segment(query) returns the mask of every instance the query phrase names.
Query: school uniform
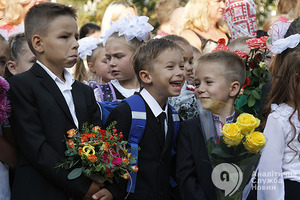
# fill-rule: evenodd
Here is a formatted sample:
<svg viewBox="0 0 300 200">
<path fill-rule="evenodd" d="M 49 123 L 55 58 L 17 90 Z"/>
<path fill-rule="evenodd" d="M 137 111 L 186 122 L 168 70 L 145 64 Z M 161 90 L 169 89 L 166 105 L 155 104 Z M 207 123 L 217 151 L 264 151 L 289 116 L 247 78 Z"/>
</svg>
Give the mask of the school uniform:
<svg viewBox="0 0 300 200">
<path fill-rule="evenodd" d="M 95 100 L 94 94 L 91 88 L 79 82 L 75 81 L 68 89 L 66 87 L 63 94 L 57 84 L 56 79 L 39 64 L 35 63 L 31 69 L 21 74 L 14 76 L 9 79 L 10 87 L 9 96 L 11 101 L 12 113 L 10 122 L 18 148 L 18 161 L 12 195 L 12 199 L 33 200 L 37 199 L 50 200 L 65 200 L 71 197 L 74 199 L 82 199 L 87 192 L 91 184 L 91 180 L 83 176 L 73 180 L 68 180 L 67 175 L 71 172 L 61 168 L 56 168 L 57 165 L 63 162 L 66 146 L 65 139 L 66 133 L 69 129 L 80 127 L 86 122 L 96 125 L 101 125 L 100 116 L 100 112 Z M 70 75 L 65 72 L 66 83 L 68 81 L 66 77 Z M 65 97 L 65 92 L 69 94 L 68 98 Z M 73 109 L 68 106 L 72 105 Z"/>
<path fill-rule="evenodd" d="M 168 105 L 165 110 L 162 110 L 160 106 L 147 90 L 143 89 L 139 95 L 141 95 L 146 105 L 146 125 L 144 133 L 139 145 L 140 149 L 138 153 L 138 164 L 139 170 L 137 173 L 137 177 L 135 191 L 134 193 L 129 195 L 128 199 L 143 200 L 159 200 L 163 199 L 168 200 L 170 197 L 169 183 L 171 172 L 171 143 L 174 131 L 171 113 L 171 109 Z M 130 106 L 127 103 L 123 102 L 111 111 L 105 126 L 108 126 L 112 121 L 117 121 L 116 127 L 118 131 L 123 133 L 125 141 L 127 140 L 131 125 L 132 118 Z M 107 189 L 114 195 L 115 199 L 123 199 L 126 194 L 125 190 L 127 186 L 127 181 L 123 181 L 122 184 L 115 183 L 117 184 L 108 185 Z M 165 132 L 162 127 L 161 127 L 157 118 L 162 111 L 165 111 L 167 115 L 167 119 L 165 121 Z M 120 191 L 122 191 L 122 195 L 120 195 Z"/>
<path fill-rule="evenodd" d="M 200 116 L 183 122 L 182 121 L 178 135 L 177 145 L 176 168 L 176 174 L 177 180 L 179 187 L 181 198 L 185 200 L 205 200 L 203 199 L 215 200 L 217 199 L 216 188 L 212 182 L 211 178 L 212 168 L 211 163 L 206 147 L 205 139 L 204 138 L 200 121 Z M 218 135 L 221 135 L 222 123 L 220 118 L 217 114 L 212 116 L 214 123 L 215 129 Z M 239 112 L 235 112 L 231 115 L 226 117 L 226 123 L 231 123 L 235 121 L 239 114 Z"/>
</svg>

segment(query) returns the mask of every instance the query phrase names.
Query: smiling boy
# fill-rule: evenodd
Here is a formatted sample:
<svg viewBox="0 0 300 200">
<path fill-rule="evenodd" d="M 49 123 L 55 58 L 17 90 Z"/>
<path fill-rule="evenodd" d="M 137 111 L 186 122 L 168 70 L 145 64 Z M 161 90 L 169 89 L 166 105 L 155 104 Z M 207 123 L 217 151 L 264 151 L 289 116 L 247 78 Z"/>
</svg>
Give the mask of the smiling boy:
<svg viewBox="0 0 300 200">
<path fill-rule="evenodd" d="M 137 174 L 136 184 L 134 193 L 130 193 L 128 199 L 144 199 L 148 200 L 171 199 L 171 193 L 169 181 L 171 174 L 171 159 L 172 140 L 174 134 L 173 117 L 170 105 L 167 102 L 168 97 L 179 95 L 184 82 L 184 63 L 182 49 L 174 42 L 164 39 L 155 39 L 148 42 L 140 47 L 134 55 L 134 69 L 141 86 L 141 90 L 139 94 L 142 99 L 146 111 L 145 115 L 146 123 L 142 139 L 139 143 L 140 150 L 138 153 L 138 164 L 139 170 Z M 111 111 L 106 124 L 107 126 L 113 121 L 117 121 L 116 127 L 118 131 L 123 132 L 124 137 L 127 141 L 131 127 L 132 119 L 132 113 L 128 104 L 124 102 Z M 117 189 L 118 184 L 107 187 L 113 194 L 116 199 L 124 199 L 124 194 L 123 197 Z M 162 113 L 166 114 L 166 119 L 162 120 L 162 124 L 160 124 L 158 118 Z M 121 186 L 124 192 L 127 183 L 123 183 Z"/>
<path fill-rule="evenodd" d="M 202 103 L 204 108 L 211 110 L 214 114 L 213 115 L 214 125 L 219 135 L 224 123 L 231 123 L 235 120 L 236 116 L 234 108 L 234 101 L 239 93 L 241 87 L 244 83 L 246 74 L 245 73 L 245 67 L 243 61 L 235 54 L 231 52 L 221 50 L 201 56 L 198 61 L 198 65 L 195 72 L 195 94 L 196 98 L 201 98 Z M 177 150 L 176 175 L 178 182 L 182 199 L 196 200 L 201 199 L 217 199 L 213 184 L 211 178 L 211 174 L 212 170 L 205 143 L 203 136 L 199 117 L 190 120 L 184 121 L 181 125 L 178 137 Z"/>
</svg>

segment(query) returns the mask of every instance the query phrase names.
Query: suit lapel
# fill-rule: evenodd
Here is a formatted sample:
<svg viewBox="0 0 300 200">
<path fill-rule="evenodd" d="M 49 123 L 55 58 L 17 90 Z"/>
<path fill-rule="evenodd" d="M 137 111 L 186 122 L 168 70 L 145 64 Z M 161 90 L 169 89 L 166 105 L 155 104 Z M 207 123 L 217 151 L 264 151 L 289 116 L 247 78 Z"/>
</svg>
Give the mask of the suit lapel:
<svg viewBox="0 0 300 200">
<path fill-rule="evenodd" d="M 52 79 L 44 69 L 36 63 L 35 63 L 31 69 L 29 70 L 31 71 L 36 75 L 38 79 L 40 79 L 41 84 L 44 86 L 57 102 L 60 107 L 71 120 L 73 121 L 71 114 L 64 97 L 63 96 L 60 90 L 53 79 Z"/>
<path fill-rule="evenodd" d="M 86 111 L 86 107 L 84 106 L 85 98 L 81 88 L 79 85 L 80 84 L 76 81 L 75 81 L 72 86 L 72 93 L 75 109 L 76 114 L 79 124 L 79 128 L 85 122 L 81 120 L 86 120 L 83 118 L 84 114 L 84 113 L 88 113 Z"/>
<path fill-rule="evenodd" d="M 157 139 L 159 143 L 162 148 L 164 147 L 164 134 L 161 128 L 157 119 L 152 112 L 148 106 L 147 104 L 146 106 L 146 111 L 148 108 L 147 115 L 147 121 L 146 119 L 147 127 L 149 127 L 151 129 L 150 131 Z"/>
</svg>

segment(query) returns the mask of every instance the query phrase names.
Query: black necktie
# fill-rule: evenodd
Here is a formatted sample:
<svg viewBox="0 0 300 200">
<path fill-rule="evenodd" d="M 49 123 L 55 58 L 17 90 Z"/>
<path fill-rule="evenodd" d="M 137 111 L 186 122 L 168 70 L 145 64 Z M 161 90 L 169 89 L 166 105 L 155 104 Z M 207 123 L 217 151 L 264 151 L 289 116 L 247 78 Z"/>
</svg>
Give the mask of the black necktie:
<svg viewBox="0 0 300 200">
<path fill-rule="evenodd" d="M 164 112 L 162 112 L 158 117 L 159 122 L 162 129 L 165 135 L 165 125 L 166 113 Z"/>
</svg>

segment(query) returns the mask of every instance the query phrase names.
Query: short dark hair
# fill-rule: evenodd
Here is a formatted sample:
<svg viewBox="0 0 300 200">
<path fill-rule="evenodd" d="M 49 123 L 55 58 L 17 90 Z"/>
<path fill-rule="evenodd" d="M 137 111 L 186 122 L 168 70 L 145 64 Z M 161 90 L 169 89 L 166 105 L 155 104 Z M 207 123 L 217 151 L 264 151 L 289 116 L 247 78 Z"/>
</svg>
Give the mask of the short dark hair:
<svg viewBox="0 0 300 200">
<path fill-rule="evenodd" d="M 183 51 L 181 47 L 174 42 L 167 39 L 161 38 L 159 39 L 152 39 L 142 45 L 138 48 L 133 56 L 133 64 L 136 75 L 139 82 L 142 86 L 142 82 L 139 76 L 139 71 L 144 70 L 151 71 L 153 66 L 156 61 L 156 58 L 163 52 L 168 49 L 177 49 L 182 52 Z"/>
<path fill-rule="evenodd" d="M 101 31 L 100 25 L 99 27 L 97 24 L 89 22 L 89 23 L 84 24 L 80 29 L 79 33 L 79 37 L 80 39 L 87 36 L 87 35 L 95 33 L 97 31 Z"/>
<path fill-rule="evenodd" d="M 235 53 L 227 51 L 221 50 L 219 50 L 214 52 L 202 55 L 198 60 L 199 65 L 197 66 L 201 66 L 210 63 L 219 63 L 220 65 L 223 69 L 224 77 L 228 80 L 226 81 L 231 82 L 238 81 L 240 84 L 240 86 L 243 86 L 245 82 L 246 74 L 246 70 L 244 61 L 237 55 Z"/>
<path fill-rule="evenodd" d="M 25 25 L 25 36 L 28 43 L 30 49 L 35 53 L 35 51 L 32 45 L 32 37 L 36 34 L 47 35 L 48 28 L 50 23 L 56 18 L 60 16 L 70 16 L 74 18 L 76 20 L 77 16 L 76 14 L 76 10 L 73 8 L 62 4 L 46 2 L 47 3 L 44 3 L 38 4 L 30 8 L 25 17 L 24 23 Z"/>
</svg>

